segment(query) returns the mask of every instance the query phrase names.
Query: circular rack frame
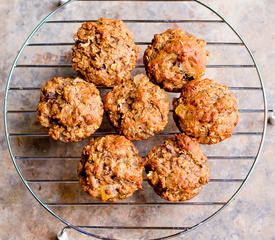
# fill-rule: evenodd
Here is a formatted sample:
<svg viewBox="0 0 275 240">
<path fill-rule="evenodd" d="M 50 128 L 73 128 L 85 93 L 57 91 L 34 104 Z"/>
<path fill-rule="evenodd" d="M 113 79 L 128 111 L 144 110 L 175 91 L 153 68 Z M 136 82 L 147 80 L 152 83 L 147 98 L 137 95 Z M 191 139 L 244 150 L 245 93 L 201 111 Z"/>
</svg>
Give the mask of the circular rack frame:
<svg viewBox="0 0 275 240">
<path fill-rule="evenodd" d="M 6 87 L 4 103 L 4 115 L 5 133 L 9 151 L 14 165 L 21 179 L 27 188 L 33 196 L 41 205 L 43 207 L 54 216 L 62 222 L 67 225 L 63 230 L 67 228 L 72 228 L 80 232 L 93 237 L 101 239 L 110 239 L 85 231 L 85 227 L 81 227 L 73 225 L 68 222 L 64 219 L 59 216 L 52 210 L 42 201 L 39 198 L 32 189 L 28 181 L 24 177 L 18 165 L 17 164 L 15 156 L 13 152 L 10 140 L 10 134 L 8 130 L 7 109 L 8 98 L 8 94 L 10 89 L 10 84 L 14 70 L 17 65 L 17 62 L 19 58 L 26 46 L 28 46 L 30 40 L 43 24 L 48 21 L 49 18 L 61 9 L 68 5 L 77 0 L 69 0 L 64 4 L 57 8 L 44 18 L 35 28 L 28 37 L 22 46 L 13 62 L 9 75 Z M 259 112 L 264 112 L 263 127 L 261 134 L 261 138 L 258 150 L 255 156 L 255 158 L 246 176 L 239 187 L 235 192 L 224 205 L 211 215 L 200 222 L 190 227 L 186 228 L 182 228 L 176 227 L 172 230 L 179 230 L 179 232 L 171 235 L 154 239 L 164 239 L 181 235 L 195 229 L 210 220 L 220 212 L 227 206 L 228 206 L 241 190 L 251 174 L 253 170 L 261 152 L 266 131 L 267 119 L 267 104 L 265 91 L 263 82 L 261 74 L 259 68 L 253 55 L 251 51 L 244 40 L 240 35 L 226 19 L 219 13 L 206 4 L 198 0 L 191 0 L 203 6 L 214 13 L 215 15 L 219 17 L 222 22 L 226 23 L 229 28 L 237 35 L 241 42 L 245 47 L 249 54 L 254 64 L 261 86 L 264 109 L 260 109 Z M 120 227 L 115 226 L 108 228 L 115 229 L 120 229 Z M 124 227 L 123 229 L 140 229 L 138 228 L 128 228 Z M 118 1 L 132 1 L 130 0 L 115 0 Z M 135 1 L 147 1 L 145 0 L 132 0 Z M 139 227 L 142 229 L 146 229 L 146 227 Z M 181 0 L 176 0 L 177 2 L 181 2 Z M 153 1 L 158 1 L 156 0 L 150 0 Z"/>
</svg>

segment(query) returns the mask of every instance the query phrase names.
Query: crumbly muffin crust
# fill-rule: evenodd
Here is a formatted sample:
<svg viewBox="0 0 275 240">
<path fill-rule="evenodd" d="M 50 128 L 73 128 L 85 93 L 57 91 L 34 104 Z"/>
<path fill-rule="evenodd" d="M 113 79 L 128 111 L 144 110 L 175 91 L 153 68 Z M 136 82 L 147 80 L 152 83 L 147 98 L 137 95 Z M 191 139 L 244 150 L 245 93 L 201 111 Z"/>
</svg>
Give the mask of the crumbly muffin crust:
<svg viewBox="0 0 275 240">
<path fill-rule="evenodd" d="M 114 86 L 113 90 L 107 93 L 104 99 L 104 108 L 107 113 L 110 120 L 113 125 L 120 134 L 124 134 L 129 140 L 142 140 L 151 137 L 156 133 L 163 130 L 168 121 L 169 109 L 169 102 L 167 99 L 167 93 L 158 86 L 149 81 L 148 77 L 142 74 L 140 74 L 131 79 L 124 80 L 119 84 Z"/>
<path fill-rule="evenodd" d="M 138 151 L 132 142 L 123 136 L 115 135 L 105 135 L 107 136 L 96 138 L 97 139 L 91 138 L 89 144 L 83 148 L 82 158 L 78 166 L 79 181 L 84 191 L 88 193 L 91 197 L 100 199 L 103 201 L 111 201 L 113 202 L 118 200 L 127 198 L 133 194 L 137 190 L 142 188 L 142 182 L 143 178 L 142 174 L 144 168 L 142 158 L 138 155 Z"/>
<path fill-rule="evenodd" d="M 228 90 L 227 86 L 224 86 L 209 79 L 200 80 L 192 81 L 183 86 L 181 96 L 177 99 L 175 99 L 173 103 L 175 120 L 182 131 L 188 135 L 198 139 L 200 143 L 207 144 L 215 144 L 231 136 L 234 129 L 238 122 L 238 110 L 237 103 L 235 99 Z"/>
<path fill-rule="evenodd" d="M 182 133 L 174 136 L 174 137 L 167 140 L 162 145 L 153 147 L 153 148 L 148 154 L 145 159 L 145 168 L 149 182 L 159 196 L 169 201 L 186 201 L 196 196 L 201 190 L 203 185 L 208 183 L 209 179 L 209 168 L 206 164 L 207 158 L 202 152 L 200 147 L 197 141 Z"/>
<path fill-rule="evenodd" d="M 144 62 L 147 74 L 152 81 L 162 86 L 166 91 L 179 92 L 185 83 L 194 79 L 197 79 L 204 75 L 206 67 L 206 58 L 209 54 L 207 50 L 204 48 L 206 44 L 204 40 L 195 38 L 196 37 L 181 30 L 174 29 L 170 29 L 160 34 L 155 34 L 151 45 L 149 45 L 144 54 Z"/>
<path fill-rule="evenodd" d="M 47 128 L 49 134 L 54 140 L 58 140 L 64 142 L 76 142 L 88 137 L 96 131 L 100 127 L 103 117 L 103 104 L 97 88 L 93 83 L 89 83 L 79 78 L 73 79 L 69 78 L 56 77 L 47 82 L 45 86 L 41 88 L 40 95 L 40 100 L 37 107 L 37 118 L 41 125 Z"/>
<path fill-rule="evenodd" d="M 100 18 L 97 22 L 84 22 L 77 32 L 74 36 L 75 42 L 72 55 L 72 67 L 84 77 L 86 81 L 90 81 L 97 85 L 110 86 L 123 79 L 130 77 L 130 72 L 134 69 L 140 49 L 135 45 L 132 32 L 125 26 L 121 20 L 109 19 Z"/>
</svg>

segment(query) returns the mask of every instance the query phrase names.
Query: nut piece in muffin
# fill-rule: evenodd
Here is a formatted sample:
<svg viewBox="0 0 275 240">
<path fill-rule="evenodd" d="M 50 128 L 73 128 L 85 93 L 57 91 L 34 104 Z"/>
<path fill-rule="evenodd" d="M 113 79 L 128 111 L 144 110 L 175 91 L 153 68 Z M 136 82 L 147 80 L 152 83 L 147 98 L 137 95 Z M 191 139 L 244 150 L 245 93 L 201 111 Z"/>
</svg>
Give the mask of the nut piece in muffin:
<svg viewBox="0 0 275 240">
<path fill-rule="evenodd" d="M 84 22 L 77 32 L 74 36 L 75 42 L 72 55 L 72 67 L 85 78 L 86 81 L 92 82 L 97 85 L 110 86 L 123 79 L 130 77 L 130 72 L 134 69 L 140 49 L 135 45 L 132 32 L 125 26 L 121 20 L 109 19 L 100 18 L 97 22 Z"/>
<path fill-rule="evenodd" d="M 115 135 L 105 135 L 107 136 L 96 138 L 97 139 L 91 138 L 88 145 L 83 148 L 82 158 L 78 166 L 78 171 L 79 181 L 84 191 L 88 193 L 91 197 L 100 199 L 103 201 L 112 201 L 112 202 L 130 197 L 137 189 L 142 189 L 143 171 L 144 168 L 142 158 L 138 155 L 138 151 L 132 142 L 123 136 Z"/>
<path fill-rule="evenodd" d="M 238 122 L 238 110 L 237 103 L 235 99 L 228 90 L 227 86 L 224 86 L 209 79 L 205 79 L 199 80 L 192 81 L 184 85 L 180 98 L 174 100 L 173 104 L 175 121 L 180 129 L 187 135 L 197 138 L 201 144 L 215 144 L 231 136 L 234 129 Z"/>
<path fill-rule="evenodd" d="M 148 154 L 145 159 L 145 169 L 149 182 L 159 196 L 169 201 L 186 201 L 196 196 L 201 190 L 203 185 L 208 183 L 209 179 L 209 168 L 206 164 L 207 158 L 202 152 L 198 142 L 194 139 L 182 133 L 176 135 L 172 138 L 166 140 L 162 145 L 153 147 L 153 148 Z"/>
<path fill-rule="evenodd" d="M 94 133 L 100 126 L 103 118 L 103 104 L 97 88 L 93 83 L 89 83 L 79 78 L 73 79 L 69 78 L 56 77 L 47 82 L 45 86 L 41 88 L 40 95 L 40 100 L 37 107 L 37 118 L 41 125 L 47 128 L 49 134 L 54 140 L 58 140 L 64 142 L 76 142 L 88 137 Z"/>
<path fill-rule="evenodd" d="M 131 140 L 143 140 L 153 136 L 156 133 L 162 131 L 167 124 L 170 106 L 166 92 L 158 86 L 149 81 L 148 76 L 140 74 L 131 79 L 124 80 L 120 83 L 114 86 L 112 91 L 107 93 L 104 99 L 104 108 L 112 124 L 119 133 L 124 135 Z"/>
<path fill-rule="evenodd" d="M 195 38 L 196 37 L 181 30 L 173 29 L 169 29 L 162 34 L 155 34 L 151 45 L 149 45 L 144 54 L 144 62 L 147 74 L 152 81 L 158 84 L 168 91 L 179 92 L 184 84 L 194 79 L 197 79 L 204 75 L 206 67 L 206 58 L 209 54 L 205 47 L 206 44 L 204 40 Z"/>
</svg>

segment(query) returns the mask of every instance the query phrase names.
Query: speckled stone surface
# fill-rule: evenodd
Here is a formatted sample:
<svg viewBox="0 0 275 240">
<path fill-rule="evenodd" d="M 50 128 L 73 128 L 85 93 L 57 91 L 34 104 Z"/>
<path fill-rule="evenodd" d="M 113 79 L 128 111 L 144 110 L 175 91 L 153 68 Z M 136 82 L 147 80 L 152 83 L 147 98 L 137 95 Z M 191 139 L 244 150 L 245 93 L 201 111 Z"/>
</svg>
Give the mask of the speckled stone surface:
<svg viewBox="0 0 275 240">
<path fill-rule="evenodd" d="M 221 213 L 205 225 L 177 239 L 275 239 L 275 194 L 274 190 L 275 172 L 274 158 L 275 150 L 275 127 L 269 125 L 262 154 L 250 179 L 235 200 Z M 40 206 L 23 185 L 10 159 L 4 135 L 4 128 L 1 124 L 0 146 L 0 190 L 0 239 L 18 240 L 25 239 L 56 239 L 56 233 L 62 229 L 63 225 Z M 258 1 L 254 0 L 219 0 L 207 0 L 208 4 L 223 14 L 243 36 L 254 53 L 260 67 L 266 87 L 269 109 L 275 109 L 275 78 L 273 73 L 275 66 L 275 16 L 275 0 Z M 138 207 L 121 208 L 117 206 L 110 206 L 103 211 L 101 207 L 88 214 L 86 209 L 73 208 L 57 210 L 59 214 L 65 216 L 75 224 L 84 223 L 97 216 L 98 225 L 109 224 L 117 225 L 121 224 L 151 226 L 181 226 L 191 224 L 208 215 L 220 206 L 215 206 L 207 212 L 202 206 L 194 208 L 154 207 L 150 208 Z M 2 0 L 0 4 L 0 25 L 2 42 L 0 46 L 1 62 L 0 68 L 1 76 L 0 96 L 3 103 L 5 84 L 11 64 L 19 48 L 30 32 L 46 14 L 55 9 L 57 1 L 49 0 L 42 1 Z M 57 165 L 55 160 L 30 162 L 26 160 L 19 163 L 27 179 L 76 179 L 74 168 L 77 162 L 59 160 Z M 77 156 L 84 142 L 72 147 L 60 144 L 57 151 L 50 141 L 40 138 L 36 141 L 13 137 L 12 142 L 17 155 L 34 155 L 45 156 L 49 153 L 58 156 L 69 154 Z M 70 60 L 70 46 L 59 48 L 26 49 L 19 61 L 20 64 L 67 64 Z M 74 202 L 88 202 L 92 201 L 75 185 L 54 187 L 49 184 L 31 185 L 44 201 Z M 235 136 L 215 149 L 208 146 L 202 146 L 208 155 L 235 155 L 243 153 L 256 154 L 259 136 L 246 137 L 241 135 Z M 234 163 L 230 161 L 208 161 L 212 168 L 210 178 L 244 178 L 251 163 L 248 158 Z M 12 86 L 40 87 L 42 81 L 46 81 L 54 74 L 70 75 L 74 73 L 69 69 L 51 71 L 43 69 L 29 71 L 22 68 L 14 77 Z M 227 70 L 217 71 L 209 69 L 208 74 L 231 86 L 243 86 L 258 87 L 259 83 L 250 69 L 231 71 Z M 251 64 L 250 60 L 245 52 L 236 45 L 234 51 L 228 52 L 228 48 L 208 45 L 210 51 L 209 64 Z M 211 182 L 193 202 L 207 201 L 211 195 L 211 201 L 226 201 L 233 191 L 237 189 L 239 183 L 229 184 Z M 8 118 L 10 132 L 29 132 L 38 133 L 45 132 L 35 120 L 33 115 L 14 114 Z M 38 91 L 12 91 L 9 109 L 34 109 L 38 96 Z M 236 41 L 235 36 L 226 31 L 217 29 L 208 25 L 198 28 L 194 25 L 186 25 L 187 30 L 206 38 L 207 41 L 223 40 Z M 71 32 L 60 28 L 63 34 L 55 33 L 50 26 L 44 29 L 34 38 L 33 42 L 53 42 L 71 41 Z M 244 94 L 237 90 L 232 90 L 238 101 L 240 108 L 256 108 L 262 105 L 259 91 L 254 91 Z M 236 131 L 261 130 L 262 113 L 258 114 L 242 114 Z M 182 12 L 190 18 L 216 18 L 200 8 L 194 13 L 193 5 L 188 5 L 191 9 L 178 6 L 173 14 L 178 17 Z M 145 183 L 144 192 L 138 193 L 128 201 L 150 202 L 152 200 L 162 202 Z M 141 8 L 139 18 L 150 17 L 157 13 L 165 15 L 170 7 L 149 9 L 145 3 L 134 6 Z M 124 239 L 138 239 L 141 234 L 143 239 L 148 239 L 152 236 L 150 232 L 142 234 L 137 232 L 132 235 L 120 231 Z M 119 10 L 116 17 L 132 18 L 132 14 L 127 7 L 115 6 Z M 80 240 L 89 238 L 69 229 L 68 234 L 71 239 Z M 121 236 L 117 230 L 105 232 L 97 230 L 96 233 L 111 237 Z M 145 37 L 135 34 L 136 41 L 148 41 L 152 38 L 148 33 Z M 80 13 L 69 7 L 66 11 L 76 20 Z M 111 16 L 107 5 L 95 18 L 103 14 Z M 148 149 L 144 147 L 144 155 L 152 144 L 156 144 L 158 140 L 148 141 Z M 89 9 L 84 9 L 81 16 L 89 18 Z M 153 236 L 161 236 L 178 232 L 166 231 Z M 175 127 L 172 122 L 166 130 L 174 131 Z M 107 123 L 102 127 L 102 131 L 110 131 Z M 140 30 L 133 25 L 129 24 L 136 34 Z M 144 25 L 143 31 L 153 31 Z M 233 146 L 236 142 L 241 144 L 242 148 Z M 54 18 L 63 19 L 62 13 Z M 169 214 L 174 215 L 173 219 L 167 219 Z M 183 27 L 179 24 L 168 27 Z M 0 119 L 3 123 L 3 114 L 0 114 Z M 71 28 L 75 28 L 80 24 L 74 24 Z M 166 27 L 153 30 L 160 31 Z"/>
</svg>

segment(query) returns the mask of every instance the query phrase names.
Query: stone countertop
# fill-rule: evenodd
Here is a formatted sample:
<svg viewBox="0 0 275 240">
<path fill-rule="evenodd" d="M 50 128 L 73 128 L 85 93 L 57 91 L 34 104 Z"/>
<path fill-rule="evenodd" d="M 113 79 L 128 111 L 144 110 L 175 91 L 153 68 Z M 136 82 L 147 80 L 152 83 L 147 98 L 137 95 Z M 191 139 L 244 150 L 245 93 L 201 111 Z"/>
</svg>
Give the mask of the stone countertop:
<svg viewBox="0 0 275 240">
<path fill-rule="evenodd" d="M 268 125 L 266 138 L 262 153 L 254 171 L 248 182 L 238 196 L 228 207 L 209 222 L 201 227 L 185 235 L 183 239 L 275 239 L 275 229 L 274 225 L 275 215 L 275 194 L 274 190 L 275 172 L 274 158 L 275 150 L 275 127 Z M 0 147 L 0 154 L 1 158 L 0 165 L 1 172 L 0 177 L 1 192 L 0 197 L 1 214 L 0 219 L 0 239 L 8 239 L 12 240 L 19 239 L 55 239 L 58 232 L 64 225 L 42 208 L 26 189 L 17 174 L 9 156 L 6 143 L 3 124 L 1 124 Z M 256 58 L 263 76 L 267 94 L 269 109 L 275 109 L 275 78 L 273 72 L 275 68 L 275 0 L 258 1 L 254 0 L 245 0 L 241 1 L 235 0 L 228 1 L 224 0 L 208 0 L 207 3 L 226 17 L 245 39 Z M 0 66 L 1 78 L 0 96 L 3 100 L 5 86 L 9 70 L 13 60 L 19 48 L 30 32 L 44 16 L 54 9 L 57 1 L 49 0 L 40 1 L 36 0 L 31 1 L 15 0 L 1 0 L 0 5 L 0 20 L 2 44 L 0 45 L 2 62 Z M 74 231 L 68 231 L 70 239 L 78 240 L 87 238 Z M 0 119 L 3 123 L 3 115 L 0 113 Z M 3 113 L 3 103 L 0 107 Z"/>
</svg>

